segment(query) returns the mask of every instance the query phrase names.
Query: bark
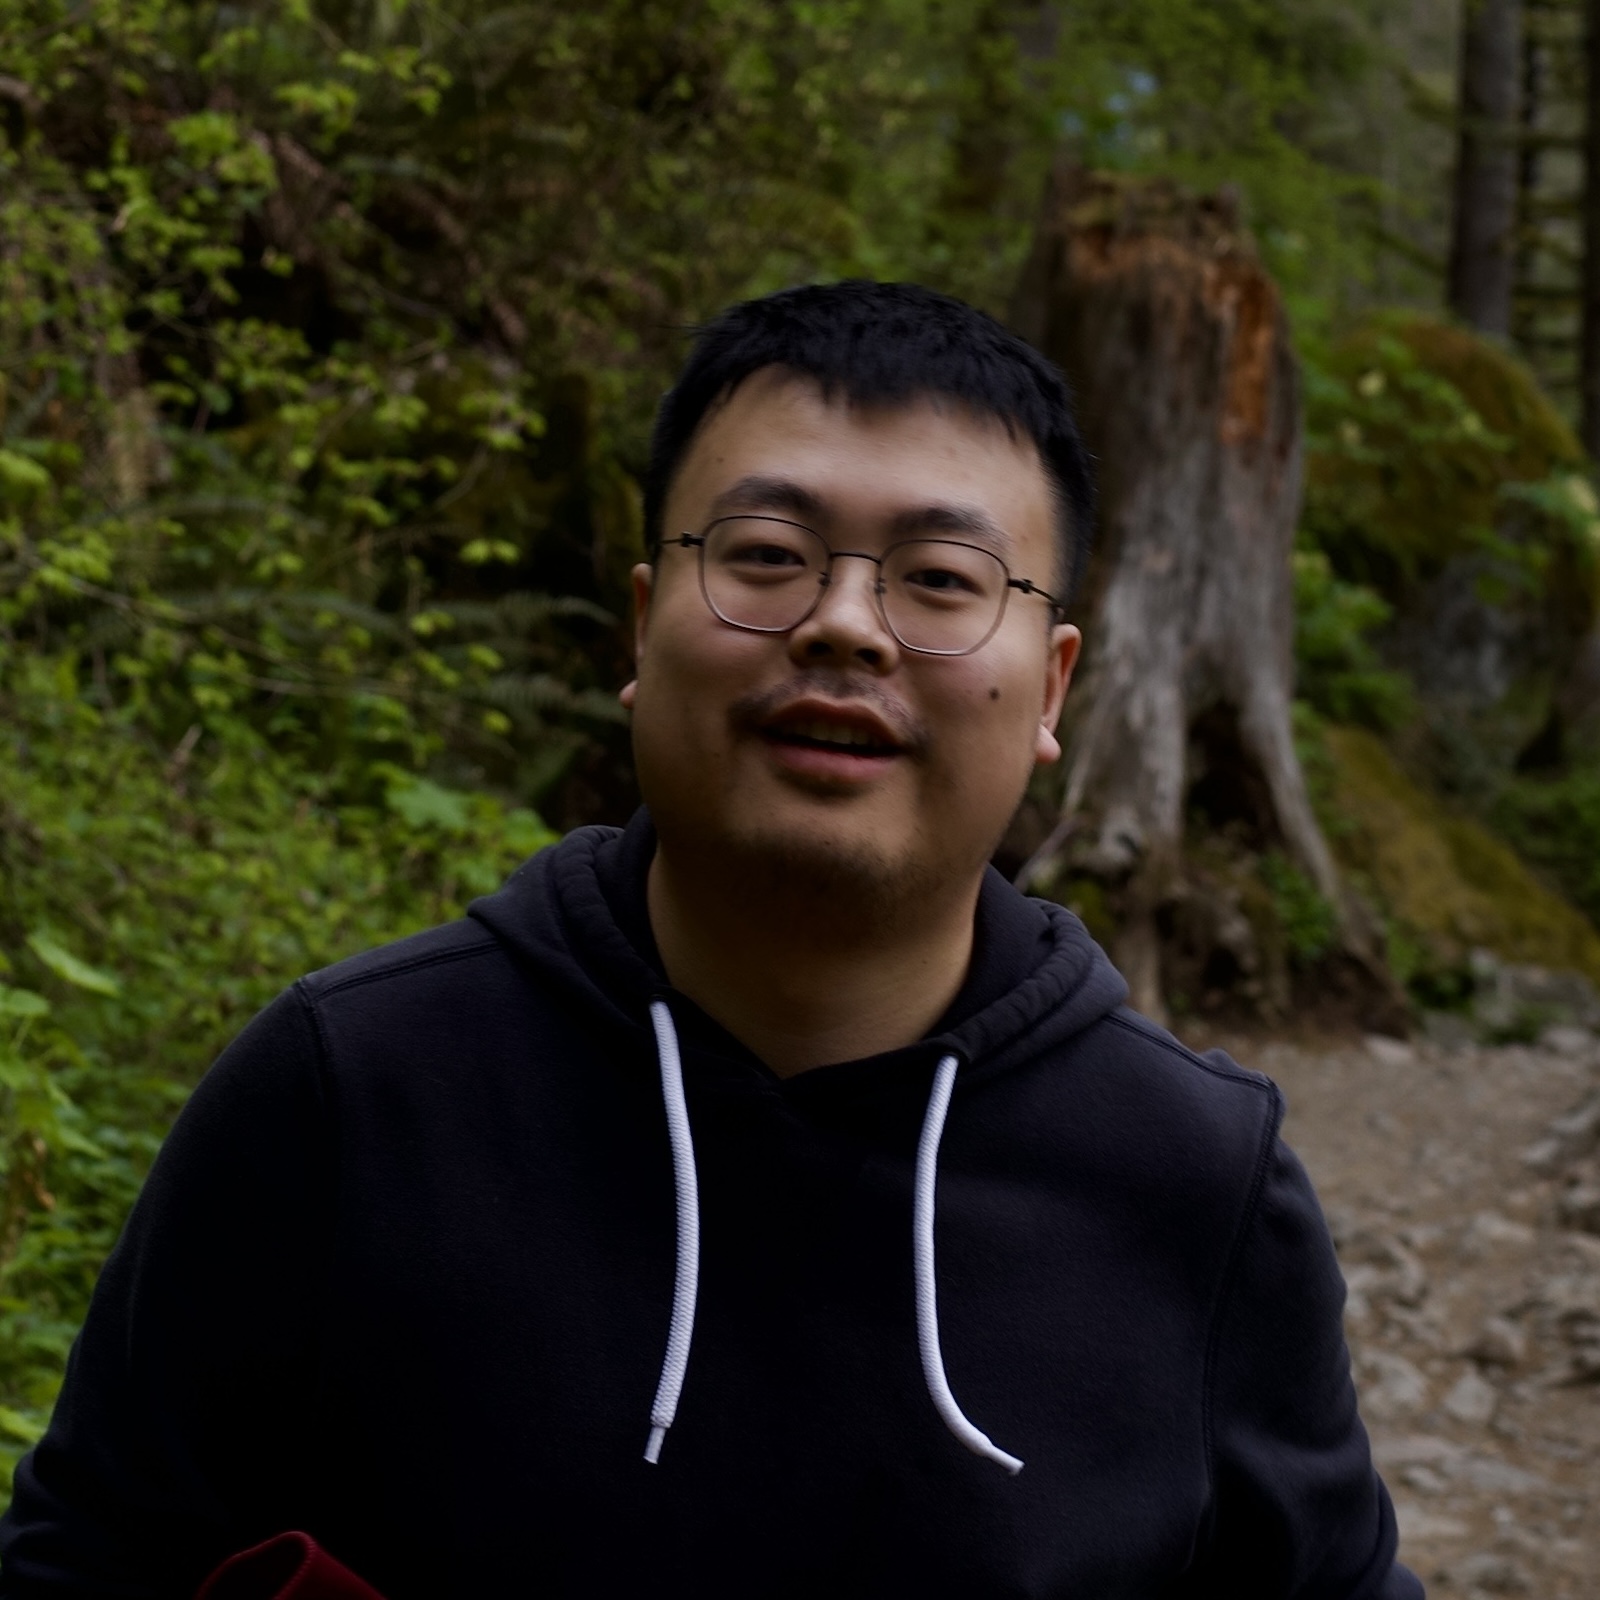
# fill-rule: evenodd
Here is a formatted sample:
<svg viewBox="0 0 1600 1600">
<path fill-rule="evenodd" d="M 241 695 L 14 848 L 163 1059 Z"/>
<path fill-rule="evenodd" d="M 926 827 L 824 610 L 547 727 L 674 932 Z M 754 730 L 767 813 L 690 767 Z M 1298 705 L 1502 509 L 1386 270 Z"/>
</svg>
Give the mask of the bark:
<svg viewBox="0 0 1600 1600">
<path fill-rule="evenodd" d="M 1462 319 L 1485 333 L 1507 338 L 1511 329 L 1517 190 L 1517 150 L 1521 20 L 1520 0 L 1463 0 L 1458 142 L 1452 244 L 1449 271 L 1449 303 Z"/>
<path fill-rule="evenodd" d="M 1259 846 L 1284 848 L 1338 911 L 1346 946 L 1371 965 L 1372 942 L 1359 909 L 1346 895 L 1312 810 L 1292 738 L 1292 541 L 1301 501 L 1302 445 L 1300 382 L 1280 295 L 1242 230 L 1228 195 L 1195 200 L 1166 185 L 1067 172 L 1058 175 L 1012 312 L 1015 325 L 1062 366 L 1075 387 L 1085 433 L 1099 463 L 1102 498 L 1100 547 L 1081 602 L 1089 653 L 1063 803 L 1077 865 L 1123 887 L 1117 957 L 1141 1010 L 1162 1013 L 1162 915 L 1181 899 L 1185 810 L 1199 799 L 1239 814 Z"/>
<path fill-rule="evenodd" d="M 1583 204 L 1582 302 L 1579 361 L 1581 439 L 1592 458 L 1600 459 L 1600 0 L 1587 0 L 1585 15 L 1586 94 L 1585 169 Z"/>
<path fill-rule="evenodd" d="M 1525 29 L 1521 44 L 1521 78 L 1518 110 L 1519 144 L 1516 159 L 1516 240 L 1514 252 L 1513 331 L 1519 339 L 1524 333 L 1533 331 L 1534 314 L 1516 303 L 1519 294 L 1534 283 L 1538 256 L 1538 219 L 1536 211 L 1546 152 L 1539 139 L 1548 70 L 1544 44 L 1531 26 Z"/>
</svg>

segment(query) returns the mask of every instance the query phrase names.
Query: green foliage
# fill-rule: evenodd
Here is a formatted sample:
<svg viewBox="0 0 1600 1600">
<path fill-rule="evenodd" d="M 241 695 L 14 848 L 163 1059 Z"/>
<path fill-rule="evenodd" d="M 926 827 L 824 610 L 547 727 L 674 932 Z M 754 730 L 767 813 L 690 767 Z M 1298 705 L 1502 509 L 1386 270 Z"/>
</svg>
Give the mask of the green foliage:
<svg viewBox="0 0 1600 1600">
<path fill-rule="evenodd" d="M 1384 667 L 1368 635 L 1389 619 L 1392 608 L 1372 590 L 1337 578 L 1326 555 L 1318 550 L 1297 550 L 1293 556 L 1295 620 L 1296 693 L 1318 712 L 1336 721 L 1356 723 L 1386 731 L 1402 725 L 1413 712 L 1413 695 L 1407 678 Z"/>
<path fill-rule="evenodd" d="M 257 1008 L 304 971 L 450 917 L 552 837 L 535 816 L 480 793 L 460 793 L 395 770 L 385 796 L 370 806 L 341 802 L 335 780 L 312 772 L 236 720 L 166 750 L 153 743 L 133 710 L 103 711 L 75 689 L 70 661 L 13 663 L 0 692 L 0 1112 L 0 1474 L 47 1416 L 64 1356 L 97 1272 L 167 1125 L 201 1070 Z"/>
<path fill-rule="evenodd" d="M 1490 812 L 1496 826 L 1524 857 L 1544 871 L 1591 920 L 1600 926 L 1600 766 L 1591 761 L 1555 775 L 1517 776 L 1503 786 Z"/>
<path fill-rule="evenodd" d="M 1273 916 L 1291 959 L 1296 966 L 1309 967 L 1334 948 L 1337 938 L 1337 919 L 1334 909 L 1303 871 L 1278 852 L 1269 851 L 1259 859 L 1259 874 L 1269 894 Z"/>
<path fill-rule="evenodd" d="M 1452 325 L 1412 314 L 1377 316 L 1334 345 L 1307 340 L 1308 475 L 1304 525 L 1310 544 L 1328 555 L 1338 576 L 1370 587 L 1393 603 L 1456 556 L 1486 555 L 1509 596 L 1567 595 L 1572 605 L 1592 615 L 1600 584 L 1600 526 L 1591 489 L 1582 475 L 1583 455 L 1569 428 L 1525 367 L 1491 341 Z"/>
<path fill-rule="evenodd" d="M 1381 57 L 1374 4 L 1333 0 L 1210 0 L 1157 0 L 1137 6 L 1096 0 L 1066 9 L 1058 94 L 1067 125 L 1088 165 L 1166 174 L 1201 190 L 1227 185 L 1240 192 L 1269 267 L 1296 303 L 1311 311 L 1336 303 L 1372 271 L 1376 248 L 1371 224 L 1381 188 L 1368 174 L 1369 151 L 1361 149 L 1345 113 L 1353 87 L 1372 78 Z"/>
</svg>

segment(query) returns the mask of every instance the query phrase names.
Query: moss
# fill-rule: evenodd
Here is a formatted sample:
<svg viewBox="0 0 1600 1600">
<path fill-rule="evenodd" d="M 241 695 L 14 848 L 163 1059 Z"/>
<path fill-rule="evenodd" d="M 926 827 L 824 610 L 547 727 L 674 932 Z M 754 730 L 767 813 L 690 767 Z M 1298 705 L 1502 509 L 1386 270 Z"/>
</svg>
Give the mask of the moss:
<svg viewBox="0 0 1600 1600">
<path fill-rule="evenodd" d="M 1555 466 L 1583 467 L 1584 455 L 1575 433 L 1541 387 L 1532 370 L 1501 345 L 1456 324 L 1414 314 L 1402 314 L 1381 320 L 1376 327 L 1389 329 L 1412 354 L 1422 368 L 1454 385 L 1490 431 L 1510 441 L 1501 463 L 1505 477 L 1525 480 L 1543 477 Z"/>
<path fill-rule="evenodd" d="M 1341 575 L 1374 586 L 1391 601 L 1462 553 L 1489 550 L 1525 569 L 1527 588 L 1551 593 L 1579 582 L 1593 614 L 1593 564 L 1571 550 L 1570 518 L 1555 507 L 1573 476 L 1584 471 L 1585 456 L 1572 430 L 1527 367 L 1499 345 L 1457 325 L 1409 312 L 1374 316 L 1332 348 L 1313 354 L 1309 385 L 1310 452 L 1308 459 L 1306 525 L 1315 543 L 1328 552 Z"/>
<path fill-rule="evenodd" d="M 1103 945 L 1109 945 L 1116 932 L 1116 921 L 1105 887 L 1093 878 L 1074 876 L 1049 886 L 1036 886 L 1034 892 L 1043 893 L 1064 906 L 1080 918 L 1093 938 Z"/>
<path fill-rule="evenodd" d="M 1323 731 L 1334 772 L 1329 805 L 1348 825 L 1331 836 L 1345 866 L 1374 887 L 1404 944 L 1421 944 L 1432 963 L 1444 967 L 1461 963 L 1472 948 L 1481 946 L 1507 961 L 1578 971 L 1600 983 L 1600 932 L 1577 910 L 1538 880 L 1513 850 L 1474 821 L 1452 813 L 1407 777 L 1377 736 L 1355 728 L 1330 726 Z"/>
</svg>

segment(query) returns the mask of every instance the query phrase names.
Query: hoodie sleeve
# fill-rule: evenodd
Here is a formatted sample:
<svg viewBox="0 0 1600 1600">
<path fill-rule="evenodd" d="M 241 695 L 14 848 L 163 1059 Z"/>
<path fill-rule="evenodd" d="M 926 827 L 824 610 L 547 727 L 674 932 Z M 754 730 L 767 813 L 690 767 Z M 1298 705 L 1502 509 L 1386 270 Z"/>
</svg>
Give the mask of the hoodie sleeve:
<svg viewBox="0 0 1600 1600">
<path fill-rule="evenodd" d="M 331 1151 L 313 1022 L 298 991 L 290 990 L 254 1020 L 209 1071 L 180 1115 L 99 1278 L 48 1431 L 17 1469 L 13 1505 L 0 1524 L 0 1595 L 11 1600 L 119 1597 L 123 1600 L 188 1600 L 207 1571 L 225 1556 L 292 1524 L 295 1463 L 312 1436 L 306 1425 L 324 1241 L 331 1230 Z"/>
<path fill-rule="evenodd" d="M 1242 1229 L 1212 1340 L 1207 1418 L 1212 1471 L 1209 1535 L 1198 1554 L 1193 1593 L 1246 1595 L 1269 1600 L 1421 1600 L 1423 1589 L 1416 1577 L 1396 1561 L 1397 1531 L 1393 1505 L 1372 1463 L 1367 1435 L 1359 1417 L 1342 1322 L 1344 1284 L 1328 1231 L 1308 1178 L 1298 1159 L 1276 1136 L 1281 1098 L 1262 1158 L 1255 1198 Z"/>
</svg>

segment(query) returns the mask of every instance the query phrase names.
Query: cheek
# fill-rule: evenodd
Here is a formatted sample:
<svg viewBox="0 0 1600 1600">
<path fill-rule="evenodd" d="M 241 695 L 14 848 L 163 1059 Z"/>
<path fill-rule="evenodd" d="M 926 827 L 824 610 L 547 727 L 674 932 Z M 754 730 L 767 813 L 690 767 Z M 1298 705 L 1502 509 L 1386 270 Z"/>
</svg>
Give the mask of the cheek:
<svg viewBox="0 0 1600 1600">
<path fill-rule="evenodd" d="M 959 768 L 962 789 L 975 793 L 1012 785 L 1033 766 L 1038 718 L 1043 701 L 1038 671 L 1025 669 L 1021 662 L 986 663 L 986 670 L 958 687 L 953 683 L 947 705 L 942 709 L 952 733 L 950 745 L 954 765 Z"/>
<path fill-rule="evenodd" d="M 639 672 L 639 687 L 634 719 L 636 743 L 645 740 L 668 756 L 704 761 L 715 757 L 730 742 L 729 715 L 731 705 L 762 682 L 770 672 L 770 648 L 760 636 L 707 625 L 695 610 L 689 617 L 666 616 L 660 629 L 653 633 Z"/>
</svg>

